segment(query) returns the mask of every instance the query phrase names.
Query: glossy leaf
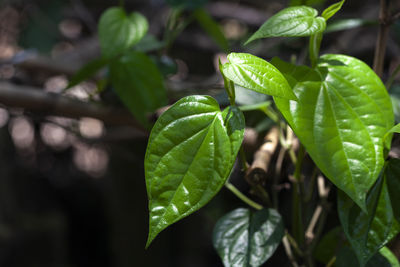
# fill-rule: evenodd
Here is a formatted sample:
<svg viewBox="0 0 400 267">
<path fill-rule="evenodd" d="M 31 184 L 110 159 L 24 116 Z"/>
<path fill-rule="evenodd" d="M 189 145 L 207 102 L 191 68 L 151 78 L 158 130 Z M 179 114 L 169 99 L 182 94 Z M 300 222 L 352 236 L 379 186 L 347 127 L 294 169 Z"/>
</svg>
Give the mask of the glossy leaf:
<svg viewBox="0 0 400 267">
<path fill-rule="evenodd" d="M 125 105 L 132 113 L 143 125 L 147 125 L 147 113 L 155 111 L 158 108 L 167 105 L 166 91 L 163 82 L 163 78 L 157 67 L 148 56 L 140 52 L 131 51 L 111 63 L 110 68 L 110 76 L 112 85 L 120 98 Z"/>
<path fill-rule="evenodd" d="M 189 96 L 180 100 L 162 114 L 152 129 L 145 158 L 145 171 L 147 192 L 149 200 L 150 222 L 148 241 L 146 247 L 148 247 L 152 241 L 163 229 L 194 212 L 209 202 L 224 184 L 230 173 L 243 139 L 244 131 L 244 118 L 242 112 L 236 107 L 228 107 L 221 113 L 218 103 L 212 98 L 208 96 Z"/>
<path fill-rule="evenodd" d="M 367 267 L 400 267 L 399 262 L 394 254 L 390 250 L 390 249 L 386 247 L 382 247 L 365 265 Z M 335 266 L 338 267 L 359 266 L 357 258 L 353 250 L 349 246 L 345 246 L 341 248 L 338 254 L 335 262 Z"/>
<path fill-rule="evenodd" d="M 387 164 L 386 171 L 385 171 L 388 187 L 391 203 L 392 205 L 395 218 L 400 222 L 400 159 L 390 159 Z"/>
<path fill-rule="evenodd" d="M 345 1 L 346 0 L 341 0 L 343 1 L 338 2 L 334 4 L 333 4 L 324 10 L 321 15 L 325 20 L 327 20 L 337 13 L 341 8 Z"/>
<path fill-rule="evenodd" d="M 298 6 L 286 8 L 282 10 L 270 18 L 247 40 L 245 44 L 247 44 L 257 39 L 271 37 L 296 37 L 309 36 L 318 33 L 323 32 L 326 27 L 325 19 L 321 17 L 317 17 L 318 12 L 313 8 L 305 6 Z"/>
<path fill-rule="evenodd" d="M 67 88 L 70 88 L 90 78 L 95 75 L 98 71 L 105 67 L 109 62 L 110 64 L 110 60 L 106 58 L 100 58 L 91 61 L 83 66 L 83 67 L 79 69 L 77 73 L 73 75 L 69 81 Z"/>
<path fill-rule="evenodd" d="M 226 77 L 238 85 L 257 92 L 289 99 L 295 100 L 296 97 L 288 83 L 284 77 L 273 65 L 258 57 L 245 53 L 232 53 L 228 55 L 229 63 L 224 64 L 221 69 L 225 77 Z"/>
<path fill-rule="evenodd" d="M 200 9 L 196 9 L 193 13 L 194 17 L 202 28 L 206 31 L 209 35 L 218 45 L 224 52 L 228 53 L 229 51 L 229 44 L 218 24 L 207 12 L 204 8 L 198 8 Z"/>
<path fill-rule="evenodd" d="M 366 194 L 375 182 L 384 164 L 383 145 L 383 135 L 393 126 L 393 114 L 390 99 L 383 84 L 373 71 L 363 62 L 351 57 L 340 55 L 323 55 L 320 60 L 315 71 L 304 66 L 297 67 L 291 64 L 275 59 L 272 62 L 285 76 L 292 85 L 298 101 L 290 101 L 275 97 L 275 103 L 321 171 L 338 187 L 345 192 L 362 208 L 366 210 L 365 204 Z"/>
<path fill-rule="evenodd" d="M 148 29 L 148 23 L 145 17 L 139 13 L 135 12 L 127 15 L 124 9 L 117 7 L 113 7 L 106 10 L 102 15 L 99 22 L 99 38 L 101 50 L 103 57 L 110 58 L 120 54 L 140 41 L 146 33 Z"/>
<path fill-rule="evenodd" d="M 273 209 L 265 209 L 255 212 L 248 209 L 240 208 L 227 214 L 218 221 L 214 229 L 213 238 L 213 243 L 215 248 L 223 261 L 225 267 L 237 266 L 238 267 L 260 266 L 270 258 L 280 243 L 284 234 L 284 226 L 281 217 L 277 211 Z"/>
<path fill-rule="evenodd" d="M 338 211 L 340 220 L 344 231 L 356 255 L 361 266 L 364 266 L 373 255 L 396 235 L 400 229 L 399 223 L 395 220 L 390 200 L 385 177 L 381 175 L 377 182 L 373 187 L 370 192 L 367 199 L 367 213 L 363 212 L 352 200 L 341 191 L 338 193 Z"/>
</svg>

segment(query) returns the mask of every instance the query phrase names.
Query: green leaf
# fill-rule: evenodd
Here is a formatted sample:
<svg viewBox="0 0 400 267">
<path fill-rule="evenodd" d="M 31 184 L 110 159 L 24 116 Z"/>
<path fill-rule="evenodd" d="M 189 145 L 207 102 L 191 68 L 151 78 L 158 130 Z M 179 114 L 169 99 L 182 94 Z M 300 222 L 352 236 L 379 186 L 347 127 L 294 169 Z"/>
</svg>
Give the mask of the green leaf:
<svg viewBox="0 0 400 267">
<path fill-rule="evenodd" d="M 391 98 L 393 107 L 393 111 L 395 115 L 395 121 L 398 123 L 400 123 L 400 96 L 395 95 L 391 95 Z"/>
<path fill-rule="evenodd" d="M 343 1 L 338 2 L 334 4 L 333 4 L 324 10 L 321 15 L 325 20 L 327 20 L 337 13 L 341 8 L 345 1 L 346 0 L 341 0 Z"/>
<path fill-rule="evenodd" d="M 150 222 L 149 236 L 146 247 L 148 247 L 154 238 L 165 228 L 199 209 L 211 200 L 224 184 L 230 173 L 243 139 L 245 125 L 242 112 L 236 107 L 228 107 L 222 113 L 216 100 L 208 96 L 189 96 L 180 100 L 162 114 L 152 129 L 145 157 L 145 172 L 147 192 L 149 200 Z"/>
<path fill-rule="evenodd" d="M 313 255 L 315 259 L 324 264 L 326 264 L 336 255 L 336 251 L 343 245 L 343 239 L 344 237 L 342 228 L 339 226 L 337 226 L 326 233 L 321 239 L 315 248 Z"/>
<path fill-rule="evenodd" d="M 317 166 L 333 183 L 351 197 L 362 209 L 366 210 L 365 204 L 366 194 L 375 182 L 384 164 L 383 143 L 383 135 L 393 126 L 393 114 L 390 99 L 384 86 L 377 75 L 363 62 L 352 57 L 341 55 L 323 55 L 320 60 L 315 70 L 303 66 L 299 67 L 279 60 L 271 61 L 276 66 L 294 86 L 293 90 L 299 101 L 290 101 L 275 97 L 275 103 L 302 143 Z"/>
<path fill-rule="evenodd" d="M 146 34 L 134 47 L 136 51 L 145 52 L 143 53 L 148 52 L 155 51 L 165 47 L 166 46 L 166 42 L 164 41 L 159 41 L 154 35 L 150 34 Z"/>
<path fill-rule="evenodd" d="M 225 53 L 228 53 L 230 49 L 229 48 L 229 44 L 218 24 L 208 13 L 204 8 L 198 8 L 200 9 L 196 9 L 193 13 L 194 17 L 202 28 L 207 32 L 210 36 L 220 47 Z"/>
<path fill-rule="evenodd" d="M 110 58 L 120 54 L 140 41 L 145 35 L 148 29 L 148 23 L 145 17 L 139 13 L 135 12 L 127 15 L 123 8 L 113 7 L 106 10 L 101 16 L 98 27 L 100 46 L 103 57 Z"/>
<path fill-rule="evenodd" d="M 110 66 L 110 74 L 111 82 L 118 95 L 124 104 L 141 123 L 146 126 L 148 124 L 147 117 L 147 113 L 155 111 L 158 108 L 167 105 L 166 91 L 163 82 L 163 78 L 157 67 L 148 56 L 140 52 L 130 51 L 112 62 Z"/>
<path fill-rule="evenodd" d="M 385 144 L 386 142 L 386 146 L 389 150 L 390 148 L 391 134 L 394 133 L 400 133 L 400 123 L 394 126 L 389 130 L 388 130 L 384 136 L 383 141 Z M 390 138 L 387 140 L 385 139 Z"/>
<path fill-rule="evenodd" d="M 386 173 L 385 171 L 387 181 L 390 198 L 393 209 L 394 215 L 397 220 L 400 221 L 400 159 L 390 159 L 387 164 L 386 171 Z"/>
<path fill-rule="evenodd" d="M 270 258 L 280 243 L 284 234 L 284 226 L 281 217 L 277 211 L 273 209 L 265 209 L 255 212 L 248 209 L 239 208 L 223 216 L 217 223 L 214 229 L 213 236 L 213 244 L 223 262 L 225 267 L 236 266 L 241 266 L 246 267 L 250 266 L 255 267 L 260 266 Z"/>
<path fill-rule="evenodd" d="M 356 18 L 351 18 L 353 19 L 341 19 L 328 23 L 325 32 L 326 33 L 338 31 L 351 29 L 367 25 L 373 25 L 377 24 L 377 22 L 373 20 L 369 20 Z"/>
<path fill-rule="evenodd" d="M 78 72 L 71 77 L 67 86 L 67 89 L 72 87 L 86 80 L 95 75 L 98 71 L 106 66 L 110 61 L 109 59 L 105 58 L 99 58 L 91 61 L 78 70 Z"/>
<path fill-rule="evenodd" d="M 366 267 L 400 267 L 399 262 L 394 254 L 387 247 L 383 247 L 367 262 Z M 337 259 L 334 266 L 338 267 L 359 266 L 357 258 L 353 250 L 347 246 L 342 247 L 337 256 Z"/>
<path fill-rule="evenodd" d="M 273 65 L 258 57 L 245 53 L 230 53 L 228 56 L 229 63 L 224 64 L 221 69 L 223 75 L 238 85 L 257 92 L 294 100 L 297 99 L 285 78 Z"/>
<path fill-rule="evenodd" d="M 356 254 L 361 266 L 365 266 L 368 261 L 374 254 L 394 237 L 400 231 L 399 224 L 394 217 L 387 187 L 385 175 L 381 175 L 377 182 L 373 187 L 370 192 L 367 199 L 367 213 L 363 212 L 350 198 L 341 191 L 338 193 L 338 209 L 339 217 L 345 233 L 353 249 Z"/>
<path fill-rule="evenodd" d="M 318 12 L 313 8 L 305 6 L 298 6 L 286 8 L 282 10 L 267 20 L 246 42 L 245 45 L 257 39 L 271 37 L 299 37 L 310 36 L 314 34 L 319 33 L 324 31 L 326 27 L 325 19 L 321 17 L 317 17 Z"/>
</svg>

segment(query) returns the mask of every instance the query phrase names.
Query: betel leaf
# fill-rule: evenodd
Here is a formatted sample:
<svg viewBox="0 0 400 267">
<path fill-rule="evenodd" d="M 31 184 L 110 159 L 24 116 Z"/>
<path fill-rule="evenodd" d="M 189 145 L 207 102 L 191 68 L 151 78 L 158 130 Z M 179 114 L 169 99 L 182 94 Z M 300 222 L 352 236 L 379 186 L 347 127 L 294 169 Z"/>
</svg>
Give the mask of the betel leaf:
<svg viewBox="0 0 400 267">
<path fill-rule="evenodd" d="M 209 14 L 204 8 L 197 8 L 193 13 L 194 17 L 202 28 L 206 31 L 209 35 L 218 45 L 224 52 L 228 53 L 230 49 L 229 48 L 229 44 L 218 24 Z"/>
<path fill-rule="evenodd" d="M 369 193 L 366 201 L 367 207 L 367 213 L 361 210 L 347 195 L 340 191 L 338 195 L 338 211 L 340 220 L 344 231 L 356 255 L 361 266 L 364 266 L 373 255 L 396 235 L 400 229 L 399 223 L 395 220 L 389 195 L 385 175 L 382 174 Z"/>
<path fill-rule="evenodd" d="M 238 85 L 255 91 L 261 93 L 294 100 L 297 99 L 285 78 L 273 65 L 258 57 L 245 53 L 230 53 L 228 56 L 229 63 L 224 64 L 221 69 L 223 75 Z"/>
<path fill-rule="evenodd" d="M 234 266 L 249 267 L 256 267 L 261 265 L 270 258 L 280 243 L 284 234 L 284 226 L 281 217 L 277 211 L 273 209 L 265 209 L 254 212 L 248 209 L 243 208 L 239 208 L 227 214 L 220 219 L 215 226 L 213 234 L 213 244 L 226 267 Z"/>
<path fill-rule="evenodd" d="M 315 70 L 303 66 L 299 67 L 276 59 L 271 62 L 277 67 L 294 86 L 293 90 L 299 101 L 291 101 L 280 98 L 275 98 L 275 103 L 302 143 L 317 166 L 333 183 L 351 197 L 362 209 L 366 210 L 365 204 L 366 194 L 375 182 L 384 164 L 383 143 L 383 135 L 393 126 L 393 114 L 390 99 L 384 86 L 378 76 L 363 62 L 352 57 L 341 55 L 323 55 L 320 60 Z"/>
<path fill-rule="evenodd" d="M 120 98 L 125 105 L 132 113 L 143 125 L 147 125 L 147 113 L 155 111 L 158 108 L 166 105 L 167 103 L 166 91 L 163 82 L 163 78 L 157 67 L 148 56 L 140 52 L 130 51 L 130 52 L 115 60 L 110 65 L 110 77 L 112 85 Z"/>
<path fill-rule="evenodd" d="M 72 87 L 90 78 L 95 75 L 98 71 L 106 66 L 110 61 L 109 59 L 105 58 L 99 58 L 91 61 L 86 64 L 81 68 L 78 71 L 78 72 L 71 77 L 67 86 L 67 89 Z"/>
<path fill-rule="evenodd" d="M 399 262 L 394 254 L 390 250 L 390 249 L 386 247 L 382 247 L 365 265 L 367 267 L 400 267 Z M 347 246 L 343 246 L 337 255 L 336 261 L 335 262 L 335 266 L 338 267 L 359 266 L 357 258 L 354 252 L 351 248 Z"/>
<path fill-rule="evenodd" d="M 343 5 L 345 1 L 346 0 L 341 0 L 343 1 L 338 2 L 334 4 L 333 4 L 324 10 L 321 15 L 325 20 L 327 20 L 337 13 L 341 8 Z"/>
<path fill-rule="evenodd" d="M 208 96 L 189 96 L 180 100 L 163 113 L 155 124 L 151 132 L 145 158 L 145 173 L 150 215 L 149 224 L 149 233 L 146 248 L 163 229 L 194 212 L 209 202 L 224 184 L 230 173 L 243 139 L 245 123 L 242 112 L 236 107 L 231 106 L 221 112 L 216 100 Z"/>
<path fill-rule="evenodd" d="M 324 31 L 326 27 L 326 23 L 324 18 L 317 16 L 318 12 L 313 8 L 305 6 L 297 6 L 286 8 L 282 10 L 268 19 L 246 42 L 245 45 L 257 39 L 271 37 L 300 37 L 313 35 Z"/>
<path fill-rule="evenodd" d="M 110 58 L 122 53 L 123 52 L 134 45 L 142 39 L 148 30 L 148 23 L 145 17 L 139 13 L 135 12 L 127 15 L 124 9 L 117 7 L 113 7 L 106 10 L 102 15 L 100 19 L 98 28 L 100 45 L 103 57 Z"/>
<path fill-rule="evenodd" d="M 400 222 L 400 159 L 395 159 L 393 158 L 388 161 L 385 172 L 387 181 L 390 198 L 395 218 Z"/>
<path fill-rule="evenodd" d="M 377 24 L 377 20 L 371 20 L 356 18 L 351 18 L 349 19 L 343 19 L 335 20 L 329 23 L 328 24 L 326 28 L 325 33 L 333 32 L 338 31 L 352 29 L 358 27 L 369 25 L 373 25 Z"/>
<path fill-rule="evenodd" d="M 386 132 L 385 136 L 384 134 L 383 142 L 386 143 L 386 147 L 389 148 L 390 148 L 390 143 L 386 142 L 385 142 L 388 137 L 390 141 L 391 139 L 391 134 L 394 133 L 400 133 L 400 123 L 394 126 Z"/>
</svg>

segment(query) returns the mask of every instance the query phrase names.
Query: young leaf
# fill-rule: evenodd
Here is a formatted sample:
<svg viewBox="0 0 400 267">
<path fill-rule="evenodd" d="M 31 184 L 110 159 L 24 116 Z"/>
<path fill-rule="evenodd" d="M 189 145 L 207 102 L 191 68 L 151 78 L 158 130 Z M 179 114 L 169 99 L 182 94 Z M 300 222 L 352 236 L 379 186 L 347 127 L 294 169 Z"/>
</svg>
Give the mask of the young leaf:
<svg viewBox="0 0 400 267">
<path fill-rule="evenodd" d="M 101 69 L 105 67 L 110 61 L 109 59 L 105 58 L 99 58 L 94 60 L 93 60 L 86 64 L 81 68 L 80 68 L 76 74 L 71 77 L 67 86 L 67 89 L 72 87 L 88 79 L 94 75 Z"/>
<path fill-rule="evenodd" d="M 390 198 L 395 218 L 400 222 L 400 159 L 390 159 L 387 164 L 386 171 L 386 173 L 385 171 L 387 181 Z"/>
<path fill-rule="evenodd" d="M 232 53 L 228 55 L 229 63 L 224 64 L 221 69 L 223 75 L 238 85 L 257 92 L 294 100 L 297 99 L 288 83 L 284 77 L 273 65 L 258 57 L 245 53 Z"/>
<path fill-rule="evenodd" d="M 130 51 L 112 62 L 110 66 L 110 74 L 111 82 L 118 95 L 124 104 L 143 125 L 147 125 L 148 121 L 146 116 L 148 112 L 153 112 L 158 108 L 167 105 L 166 91 L 163 82 L 163 78 L 157 67 L 148 56 L 140 52 Z"/>
<path fill-rule="evenodd" d="M 299 101 L 290 101 L 280 98 L 275 98 L 276 105 L 306 148 L 309 154 L 320 169 L 333 183 L 351 197 L 362 209 L 366 210 L 365 203 L 366 194 L 375 182 L 384 164 L 383 149 L 383 135 L 393 126 L 393 114 L 390 99 L 384 86 L 377 75 L 363 62 L 351 57 L 340 55 L 323 55 L 320 60 L 315 70 L 303 66 L 299 67 L 280 61 L 271 62 L 295 85 L 293 89 Z M 318 81 L 316 73 L 320 76 Z"/>
<path fill-rule="evenodd" d="M 224 52 L 228 53 L 229 51 L 229 44 L 218 24 L 207 12 L 204 8 L 197 8 L 193 13 L 194 17 L 202 28 L 207 32 L 210 36 L 219 46 Z"/>
<path fill-rule="evenodd" d="M 103 57 L 110 58 L 122 53 L 124 51 L 131 47 L 142 39 L 148 30 L 148 23 L 145 17 L 139 13 L 134 12 L 129 15 L 127 15 L 123 8 L 113 7 L 106 10 L 101 16 L 98 27 L 100 46 Z"/>
<path fill-rule="evenodd" d="M 298 6 L 286 8 L 282 10 L 267 20 L 246 42 L 245 45 L 257 39 L 271 37 L 298 37 L 309 36 L 321 32 L 323 32 L 326 27 L 326 23 L 324 18 L 317 16 L 318 12 L 313 8 L 305 6 Z"/>
<path fill-rule="evenodd" d="M 149 234 L 146 248 L 163 229 L 194 212 L 209 202 L 224 184 L 230 173 L 243 139 L 244 131 L 244 118 L 242 112 L 236 107 L 231 106 L 221 112 L 216 100 L 208 96 L 189 96 L 180 100 L 162 114 L 154 126 L 150 136 L 145 158 L 145 172 L 147 192 L 149 200 L 150 221 Z"/>
<path fill-rule="evenodd" d="M 341 8 L 345 1 L 346 0 L 341 0 L 343 1 L 338 2 L 334 4 L 333 4 L 324 10 L 321 15 L 325 20 L 327 20 L 338 12 Z"/>
<path fill-rule="evenodd" d="M 273 209 L 265 209 L 255 212 L 248 209 L 240 208 L 227 214 L 218 221 L 214 229 L 213 236 L 213 243 L 215 248 L 223 261 L 225 267 L 235 266 L 252 267 L 260 266 L 270 258 L 280 243 L 284 234 L 284 226 L 281 217 L 277 211 Z"/>
<path fill-rule="evenodd" d="M 338 211 L 340 220 L 344 231 L 356 255 L 361 266 L 364 266 L 373 255 L 396 235 L 400 231 L 400 226 L 394 217 L 387 187 L 385 175 L 382 175 L 370 192 L 367 199 L 367 213 L 363 212 L 347 195 L 340 191 L 338 195 Z"/>
</svg>

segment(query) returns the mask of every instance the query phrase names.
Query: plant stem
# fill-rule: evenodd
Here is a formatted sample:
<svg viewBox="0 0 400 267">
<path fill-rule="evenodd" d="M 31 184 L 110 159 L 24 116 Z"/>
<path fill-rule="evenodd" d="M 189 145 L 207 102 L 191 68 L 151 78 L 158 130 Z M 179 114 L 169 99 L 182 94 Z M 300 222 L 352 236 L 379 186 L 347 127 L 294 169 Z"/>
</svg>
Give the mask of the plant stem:
<svg viewBox="0 0 400 267">
<path fill-rule="evenodd" d="M 298 265 L 294 256 L 291 250 L 290 243 L 289 243 L 287 235 L 285 235 L 282 240 L 283 245 L 286 253 L 293 267 L 297 267 L 300 265 Z"/>
<path fill-rule="evenodd" d="M 253 208 L 257 210 L 260 210 L 264 207 L 250 199 L 242 193 L 232 184 L 228 182 L 226 182 L 225 185 L 228 189 L 240 199 L 247 204 Z"/>
<path fill-rule="evenodd" d="M 380 78 L 383 72 L 383 67 L 387 41 L 388 37 L 390 23 L 390 11 L 389 13 L 390 5 L 390 0 L 380 0 L 380 10 L 379 17 L 380 25 L 375 49 L 373 69 Z"/>
<path fill-rule="evenodd" d="M 304 227 L 302 217 L 302 205 L 303 197 L 301 196 L 302 192 L 300 183 L 302 183 L 301 178 L 301 170 L 303 161 L 305 154 L 305 150 L 304 145 L 300 144 L 296 163 L 295 170 L 293 177 L 292 206 L 292 232 L 297 243 L 302 247 L 304 243 Z"/>
<path fill-rule="evenodd" d="M 326 265 L 326 267 L 332 267 L 333 265 L 336 261 L 336 256 L 333 256 L 330 260 Z"/>
<path fill-rule="evenodd" d="M 244 150 L 243 145 L 242 145 L 239 151 L 239 156 L 241 161 L 242 169 L 246 174 L 248 169 L 248 164 L 246 158 L 246 156 Z"/>
<path fill-rule="evenodd" d="M 322 33 L 318 33 L 310 36 L 309 47 L 309 53 L 311 65 L 314 68 L 316 66 L 319 55 L 320 46 L 322 39 Z"/>
</svg>

